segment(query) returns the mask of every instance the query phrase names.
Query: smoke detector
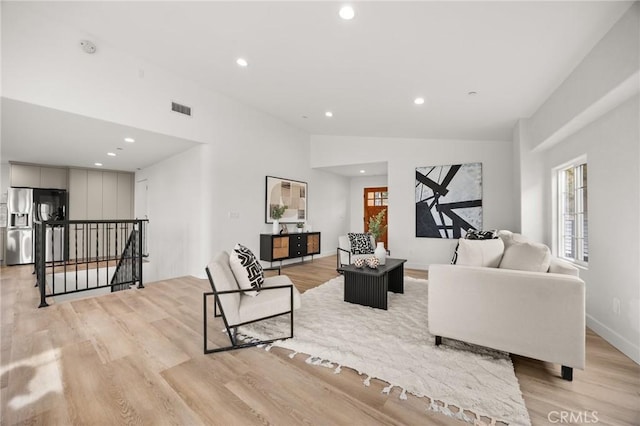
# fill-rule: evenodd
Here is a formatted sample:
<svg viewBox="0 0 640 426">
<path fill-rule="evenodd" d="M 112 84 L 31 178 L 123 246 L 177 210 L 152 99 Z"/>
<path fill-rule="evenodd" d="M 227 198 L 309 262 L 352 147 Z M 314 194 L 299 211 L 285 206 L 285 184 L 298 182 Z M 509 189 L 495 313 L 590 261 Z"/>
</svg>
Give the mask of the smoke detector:
<svg viewBox="0 0 640 426">
<path fill-rule="evenodd" d="M 91 54 L 95 53 L 97 49 L 95 44 L 92 42 L 88 40 L 81 40 L 80 43 L 81 48 L 82 48 L 86 53 Z"/>
</svg>

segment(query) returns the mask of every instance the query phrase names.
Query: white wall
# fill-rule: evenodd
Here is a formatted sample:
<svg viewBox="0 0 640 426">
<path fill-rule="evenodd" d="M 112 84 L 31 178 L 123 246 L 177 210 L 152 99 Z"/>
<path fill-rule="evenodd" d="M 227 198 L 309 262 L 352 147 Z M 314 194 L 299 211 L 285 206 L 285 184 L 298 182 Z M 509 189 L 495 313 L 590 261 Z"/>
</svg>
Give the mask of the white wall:
<svg viewBox="0 0 640 426">
<path fill-rule="evenodd" d="M 610 92 L 612 88 L 616 87 L 638 72 L 638 65 L 640 61 L 640 50 L 638 44 L 639 35 L 638 30 L 640 11 L 640 4 L 636 1 L 631 7 L 574 70 L 571 74 L 551 95 L 531 118 L 530 131 L 529 135 L 531 148 L 541 145 L 556 132 Z"/>
<path fill-rule="evenodd" d="M 640 187 L 638 183 L 640 172 L 637 160 L 640 152 L 640 132 L 638 125 L 640 114 L 640 98 L 636 96 L 600 119 L 586 127 L 546 153 L 545 158 L 545 174 L 550 177 L 552 169 L 583 154 L 587 156 L 588 172 L 589 268 L 580 272 L 587 285 L 587 324 L 601 335 L 607 336 L 616 346 L 633 355 L 636 362 L 640 362 L 640 267 L 637 261 L 640 251 L 640 242 L 636 237 L 640 232 Z M 612 308 L 614 297 L 621 300 L 621 315 L 615 315 Z M 551 199 L 551 182 L 547 179 L 545 198 Z M 550 208 L 546 218 L 546 224 L 552 224 Z"/>
<path fill-rule="evenodd" d="M 210 141 L 219 136 L 218 129 L 229 107 L 232 113 L 242 110 L 243 106 L 220 94 L 212 98 L 209 91 L 191 81 L 166 71 L 126 52 L 114 48 L 107 43 L 83 31 L 66 26 L 57 21 L 33 12 L 28 2 L 2 2 L 2 82 L 3 96 L 9 98 L 165 134 L 202 142 Z M 170 111 L 172 100 L 192 106 L 193 117 L 186 117 Z M 97 53 L 90 55 L 85 53 L 78 45 L 81 39 L 92 39 L 98 47 Z"/>
<path fill-rule="evenodd" d="M 335 166 L 386 161 L 388 165 L 389 215 L 388 231 L 389 243 L 395 256 L 408 259 L 407 267 L 425 269 L 432 263 L 449 263 L 457 241 L 415 237 L 415 167 L 478 162 L 483 162 L 483 203 L 484 229 L 512 229 L 516 222 L 514 218 L 514 192 L 512 176 L 512 144 L 508 141 L 471 141 L 330 136 L 311 135 L 311 167 Z"/>
<path fill-rule="evenodd" d="M 364 188 L 380 187 L 387 186 L 387 175 L 380 175 L 378 176 L 372 176 L 354 177 L 350 178 L 350 220 L 350 224 L 348 232 L 364 232 L 364 199 L 363 201 Z"/>
<path fill-rule="evenodd" d="M 529 119 L 520 119 L 515 128 L 518 138 L 514 140 L 514 151 L 518 152 L 518 165 L 513 167 L 519 171 L 519 179 L 514 179 L 520 187 L 515 187 L 516 198 L 520 203 L 520 227 L 520 232 L 534 241 L 549 243 L 547 236 L 544 220 L 548 205 L 544 196 L 545 192 L 545 180 L 541 173 L 543 162 L 542 153 L 529 149 Z"/>
<path fill-rule="evenodd" d="M 28 4 L 3 3 L 2 81 L 6 97 L 200 142 L 204 144 L 136 173 L 136 181 L 148 179 L 147 212 L 150 219 L 149 249 L 152 262 L 151 272 L 145 280 L 162 279 L 190 274 L 204 277 L 204 266 L 217 251 L 231 249 L 236 242 L 241 242 L 258 252 L 259 233 L 271 230 L 264 222 L 265 176 L 271 175 L 305 181 L 309 184 L 309 220 L 314 230 L 322 232 L 322 253 L 335 253 L 337 236 L 348 229 L 349 179 L 310 169 L 309 163 L 309 135 L 253 108 L 166 71 L 92 37 L 88 34 L 31 12 Z M 171 99 L 193 107 L 193 116 L 189 118 L 170 112 Z M 96 54 L 88 55 L 79 48 L 78 41 L 85 38 L 93 39 L 99 47 Z M 230 220 L 228 212 L 238 212 L 239 218 Z"/>
<path fill-rule="evenodd" d="M 149 245 L 152 266 L 147 280 L 163 279 L 190 274 L 204 278 L 204 267 L 215 254 L 222 250 L 230 250 L 237 243 L 242 243 L 259 254 L 259 233 L 271 233 L 271 225 L 264 222 L 265 175 L 273 175 L 308 182 L 309 212 L 308 224 L 321 233 L 322 255 L 335 254 L 338 235 L 346 232 L 349 188 L 347 178 L 311 169 L 299 155 L 308 155 L 308 145 L 305 135 L 282 126 L 281 133 L 253 135 L 235 138 L 233 149 L 223 144 L 202 145 L 136 173 L 136 181 L 147 179 L 147 209 L 150 222 Z M 265 151 L 259 156 L 246 154 L 267 138 L 275 149 Z"/>
<path fill-rule="evenodd" d="M 585 280 L 587 301 L 587 325 L 631 358 L 640 363 L 640 233 L 640 172 L 638 167 L 640 155 L 639 105 L 640 37 L 640 4 L 636 1 L 632 6 L 531 118 L 521 120 L 516 131 L 520 137 L 516 142 L 520 151 L 522 231 L 529 236 L 549 244 L 555 252 L 553 210 L 554 191 L 552 185 L 553 168 L 583 155 L 587 156 L 588 169 L 590 257 L 588 267 L 579 274 Z M 613 314 L 613 298 L 621 299 L 621 315 Z"/>
</svg>

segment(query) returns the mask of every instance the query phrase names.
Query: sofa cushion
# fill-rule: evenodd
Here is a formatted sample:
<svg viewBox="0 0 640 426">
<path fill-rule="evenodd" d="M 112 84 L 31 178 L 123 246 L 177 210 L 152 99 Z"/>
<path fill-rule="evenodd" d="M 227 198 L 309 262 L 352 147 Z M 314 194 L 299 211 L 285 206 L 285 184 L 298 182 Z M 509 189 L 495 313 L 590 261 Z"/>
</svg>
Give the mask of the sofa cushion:
<svg viewBox="0 0 640 426">
<path fill-rule="evenodd" d="M 291 290 L 287 288 L 268 290 L 265 288 L 293 284 L 289 278 L 285 275 L 279 275 L 271 277 L 265 278 L 265 282 L 259 295 L 255 297 L 242 297 L 239 308 L 239 322 L 243 323 L 279 313 L 284 313 L 289 311 L 291 307 Z M 301 305 L 300 294 L 294 284 L 293 286 L 293 308 L 298 309 Z"/>
<path fill-rule="evenodd" d="M 537 243 L 527 242 L 518 243 L 514 242 L 509 245 L 505 250 L 501 261 L 499 267 L 503 269 L 508 269 L 537 272 L 548 272 L 551 260 L 551 255 L 550 250 L 546 245 Z"/>
<path fill-rule="evenodd" d="M 464 237 L 465 239 L 474 240 L 479 240 L 494 239 L 498 238 L 498 231 L 496 230 L 482 231 L 484 230 L 476 230 L 472 228 L 469 228 L 466 233 Z M 453 257 L 450 264 L 457 264 L 457 260 L 458 254 L 459 242 L 455 248 Z"/>
<path fill-rule="evenodd" d="M 347 233 L 350 241 L 351 253 L 354 254 L 371 254 L 375 252 L 371 244 L 371 238 L 370 234 L 366 233 Z"/>
<path fill-rule="evenodd" d="M 247 290 L 243 293 L 250 296 L 256 296 L 259 292 L 260 287 L 264 282 L 264 272 L 262 267 L 258 260 L 249 248 L 237 243 L 230 256 L 229 263 L 240 289 Z"/>
<path fill-rule="evenodd" d="M 506 230 L 501 230 L 497 232 L 497 236 L 503 240 L 505 248 L 505 250 L 511 245 L 515 243 L 525 243 L 530 241 L 521 234 L 516 233 Z"/>
<path fill-rule="evenodd" d="M 495 268 L 499 267 L 504 250 L 504 244 L 501 239 L 473 240 L 460 238 L 458 244 L 456 265 L 491 267 Z"/>
</svg>

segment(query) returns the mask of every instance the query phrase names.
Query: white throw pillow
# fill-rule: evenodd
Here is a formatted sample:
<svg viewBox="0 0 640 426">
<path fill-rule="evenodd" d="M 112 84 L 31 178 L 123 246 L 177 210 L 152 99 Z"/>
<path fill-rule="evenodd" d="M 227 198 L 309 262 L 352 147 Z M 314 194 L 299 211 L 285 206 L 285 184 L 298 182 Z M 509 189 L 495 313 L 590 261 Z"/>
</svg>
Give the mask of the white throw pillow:
<svg viewBox="0 0 640 426">
<path fill-rule="evenodd" d="M 229 264 L 240 289 L 249 290 L 243 293 L 249 296 L 256 296 L 264 282 L 264 272 L 262 267 L 255 255 L 246 247 L 237 243 L 229 257 Z"/>
<path fill-rule="evenodd" d="M 525 242 L 523 243 L 513 243 L 506 248 L 501 262 L 499 267 L 503 269 L 508 269 L 537 272 L 547 272 L 549 268 L 551 260 L 551 255 L 550 250 L 546 245 L 537 243 Z"/>
<path fill-rule="evenodd" d="M 525 243 L 530 241 L 521 234 L 512 232 L 507 230 L 500 230 L 497 234 L 499 238 L 503 239 L 505 250 L 511 245 L 515 243 Z"/>
<path fill-rule="evenodd" d="M 504 244 L 501 239 L 477 240 L 471 240 L 460 238 L 458 244 L 456 265 L 492 267 L 496 268 L 500 263 L 504 250 Z"/>
</svg>

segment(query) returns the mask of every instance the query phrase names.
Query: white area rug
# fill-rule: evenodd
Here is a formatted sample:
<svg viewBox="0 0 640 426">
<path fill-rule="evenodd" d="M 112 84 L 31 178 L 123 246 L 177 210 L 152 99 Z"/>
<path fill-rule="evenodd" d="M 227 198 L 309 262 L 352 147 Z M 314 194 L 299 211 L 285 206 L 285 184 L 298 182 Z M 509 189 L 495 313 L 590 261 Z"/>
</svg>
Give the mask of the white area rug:
<svg viewBox="0 0 640 426">
<path fill-rule="evenodd" d="M 377 378 L 390 384 L 382 391 L 388 393 L 395 385 L 402 388 L 401 399 L 406 399 L 406 392 L 431 399 L 427 403 L 430 409 L 471 422 L 481 423 L 479 416 L 512 424 L 529 425 L 530 421 L 509 354 L 446 339 L 441 347 L 434 346 L 434 337 L 428 332 L 427 315 L 427 281 L 405 277 L 404 294 L 389 293 L 388 311 L 343 302 L 343 277 L 339 277 L 302 294 L 302 307 L 294 313 L 294 338 L 277 342 L 273 345 L 293 350 L 292 358 L 297 352 L 310 355 L 306 362 L 333 368 L 339 373 L 342 365 L 367 376 L 363 383 L 368 386 L 370 378 Z M 239 329 L 240 334 L 261 339 L 288 333 L 288 317 L 280 317 Z M 456 408 L 472 412 L 476 417 L 469 416 Z"/>
</svg>

